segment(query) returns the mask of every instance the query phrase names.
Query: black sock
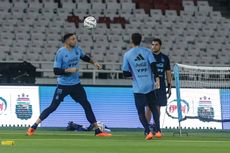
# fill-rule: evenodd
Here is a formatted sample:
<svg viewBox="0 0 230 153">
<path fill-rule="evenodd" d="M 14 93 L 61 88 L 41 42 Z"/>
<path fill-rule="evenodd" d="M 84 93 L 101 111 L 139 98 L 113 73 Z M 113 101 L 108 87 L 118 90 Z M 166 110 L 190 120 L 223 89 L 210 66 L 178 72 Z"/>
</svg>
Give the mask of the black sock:
<svg viewBox="0 0 230 153">
<path fill-rule="evenodd" d="M 31 128 L 36 129 L 38 125 L 39 124 L 34 123 L 31 127 Z"/>
<path fill-rule="evenodd" d="M 96 129 L 95 130 L 95 135 L 103 132 L 98 128 Z"/>
</svg>

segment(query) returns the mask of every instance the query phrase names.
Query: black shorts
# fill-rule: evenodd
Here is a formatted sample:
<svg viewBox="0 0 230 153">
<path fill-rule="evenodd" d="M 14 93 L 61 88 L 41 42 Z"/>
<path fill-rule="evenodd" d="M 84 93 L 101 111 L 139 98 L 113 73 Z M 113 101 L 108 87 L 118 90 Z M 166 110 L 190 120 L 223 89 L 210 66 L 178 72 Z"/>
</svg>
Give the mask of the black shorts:
<svg viewBox="0 0 230 153">
<path fill-rule="evenodd" d="M 152 91 L 150 92 L 145 94 L 139 93 L 134 93 L 134 96 L 135 102 L 139 104 L 139 105 L 143 105 L 143 107 L 146 106 L 150 106 L 151 103 L 156 103 L 156 96 L 154 91 Z"/>
<path fill-rule="evenodd" d="M 167 104 L 167 99 L 166 90 L 166 86 L 164 81 L 161 81 L 160 84 L 160 89 L 156 89 L 155 91 L 157 100 L 157 105 L 160 106 L 166 106 Z"/>
<path fill-rule="evenodd" d="M 79 82 L 79 84 L 67 86 L 65 85 L 58 85 L 55 92 L 54 97 L 55 99 L 59 101 L 63 101 L 66 96 L 69 95 L 75 100 L 77 101 L 75 102 L 83 101 L 87 100 L 87 96 L 85 91 L 82 85 Z"/>
<path fill-rule="evenodd" d="M 157 98 L 156 102 L 158 106 L 166 106 L 167 104 L 167 103 L 166 88 L 162 88 L 162 87 L 159 89 L 155 90 L 156 96 L 156 100 Z"/>
</svg>

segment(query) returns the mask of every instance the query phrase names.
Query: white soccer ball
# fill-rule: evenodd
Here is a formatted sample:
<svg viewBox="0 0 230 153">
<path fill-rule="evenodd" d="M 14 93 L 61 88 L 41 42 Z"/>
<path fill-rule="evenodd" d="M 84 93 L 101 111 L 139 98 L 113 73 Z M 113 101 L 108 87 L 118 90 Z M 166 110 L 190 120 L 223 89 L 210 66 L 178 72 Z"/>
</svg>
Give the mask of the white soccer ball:
<svg viewBox="0 0 230 153">
<path fill-rule="evenodd" d="M 105 127 L 104 123 L 100 122 L 102 121 L 97 121 L 98 128 L 103 132 L 105 131 Z"/>
<path fill-rule="evenodd" d="M 89 16 L 84 19 L 84 24 L 83 22 L 84 27 L 88 29 L 92 29 L 96 28 L 97 22 L 97 21 L 93 16 Z"/>
</svg>

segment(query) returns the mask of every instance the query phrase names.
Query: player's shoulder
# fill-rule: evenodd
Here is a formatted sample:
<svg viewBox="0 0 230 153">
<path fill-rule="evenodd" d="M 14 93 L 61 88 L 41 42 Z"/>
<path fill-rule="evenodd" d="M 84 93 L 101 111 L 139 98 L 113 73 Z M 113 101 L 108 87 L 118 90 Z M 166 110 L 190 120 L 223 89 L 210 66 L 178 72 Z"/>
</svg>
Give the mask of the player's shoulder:
<svg viewBox="0 0 230 153">
<path fill-rule="evenodd" d="M 78 52 L 82 52 L 84 50 L 80 47 L 82 46 L 76 45 L 74 48 L 75 51 Z"/>
<path fill-rule="evenodd" d="M 146 54 L 152 53 L 150 49 L 145 47 L 140 47 L 140 48 L 142 51 L 148 53 Z"/>
<path fill-rule="evenodd" d="M 124 54 L 124 56 L 126 56 L 132 53 L 133 49 L 132 47 L 131 49 L 127 50 Z"/>
<path fill-rule="evenodd" d="M 77 45 L 73 48 L 76 49 L 83 49 L 78 45 Z"/>
<path fill-rule="evenodd" d="M 57 55 L 61 54 L 65 51 L 65 47 L 62 47 L 58 49 L 56 53 Z"/>
<path fill-rule="evenodd" d="M 164 58 L 169 59 L 169 56 L 161 52 L 161 54 Z"/>
<path fill-rule="evenodd" d="M 140 50 L 148 51 L 152 51 L 148 48 L 144 47 L 139 47 Z"/>
<path fill-rule="evenodd" d="M 124 56 L 130 56 L 134 55 L 138 53 L 151 54 L 151 50 L 147 48 L 143 47 L 139 47 L 137 48 L 132 48 L 125 52 Z"/>
</svg>

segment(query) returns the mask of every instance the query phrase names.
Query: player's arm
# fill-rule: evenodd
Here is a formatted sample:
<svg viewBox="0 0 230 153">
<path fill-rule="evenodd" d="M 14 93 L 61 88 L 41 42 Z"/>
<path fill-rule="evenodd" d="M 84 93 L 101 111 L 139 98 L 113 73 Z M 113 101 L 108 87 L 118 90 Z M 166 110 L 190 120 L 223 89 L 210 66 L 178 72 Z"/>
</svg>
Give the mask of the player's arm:
<svg viewBox="0 0 230 153">
<path fill-rule="evenodd" d="M 172 81 L 172 73 L 171 72 L 170 61 L 168 57 L 166 61 L 167 62 L 166 65 L 166 72 L 165 70 L 166 74 L 167 84 L 168 85 L 167 88 L 168 88 L 166 93 L 168 94 L 168 99 L 171 95 L 171 91 Z"/>
<path fill-rule="evenodd" d="M 57 68 L 55 66 L 54 70 L 54 74 L 57 75 L 63 75 L 71 73 L 75 73 L 76 72 L 80 70 L 77 68 L 69 68 L 65 69 Z"/>
<path fill-rule="evenodd" d="M 158 72 L 157 67 L 155 62 L 152 62 L 151 65 L 151 69 L 155 77 L 156 83 L 156 88 L 159 89 L 160 87 L 160 80 Z"/>
<path fill-rule="evenodd" d="M 64 75 L 65 73 L 65 69 L 58 68 L 54 68 L 53 70 L 55 75 Z"/>
<path fill-rule="evenodd" d="M 98 63 L 92 60 L 89 56 L 85 55 L 82 57 L 79 58 L 85 62 L 91 63 L 91 64 L 95 65 L 97 69 L 101 69 L 101 65 Z"/>
<path fill-rule="evenodd" d="M 157 67 L 156 62 L 156 60 L 153 55 L 151 51 L 149 49 L 148 53 L 148 57 L 147 55 L 148 59 L 148 60 L 150 64 L 152 72 L 154 75 L 156 81 L 155 82 L 155 88 L 158 89 L 160 88 L 160 80 Z"/>
<path fill-rule="evenodd" d="M 54 70 L 54 74 L 57 75 L 63 75 L 77 72 L 78 70 L 79 72 L 79 69 L 74 67 L 65 69 L 63 69 L 55 67 Z"/>
<path fill-rule="evenodd" d="M 130 67 L 128 61 L 126 57 L 126 53 L 123 58 L 123 63 L 122 68 L 123 74 L 125 78 L 132 77 L 132 73 L 130 71 Z"/>
<path fill-rule="evenodd" d="M 94 61 L 88 56 L 86 55 L 84 51 L 80 48 L 78 48 L 80 52 L 80 59 L 84 61 L 85 62 L 91 63 L 91 64 L 95 65 L 97 69 L 101 69 L 102 68 L 100 64 Z"/>
<path fill-rule="evenodd" d="M 127 71 L 123 71 L 123 72 L 124 77 L 128 78 L 126 77 L 132 77 L 132 76 L 131 72 Z"/>
<path fill-rule="evenodd" d="M 172 88 L 171 87 L 172 79 L 172 75 L 171 70 L 166 70 L 166 75 L 168 87 Z"/>
<path fill-rule="evenodd" d="M 156 79 L 157 77 L 159 80 L 159 76 L 156 64 L 154 61 L 152 64 L 151 62 L 151 69 Z"/>
</svg>

